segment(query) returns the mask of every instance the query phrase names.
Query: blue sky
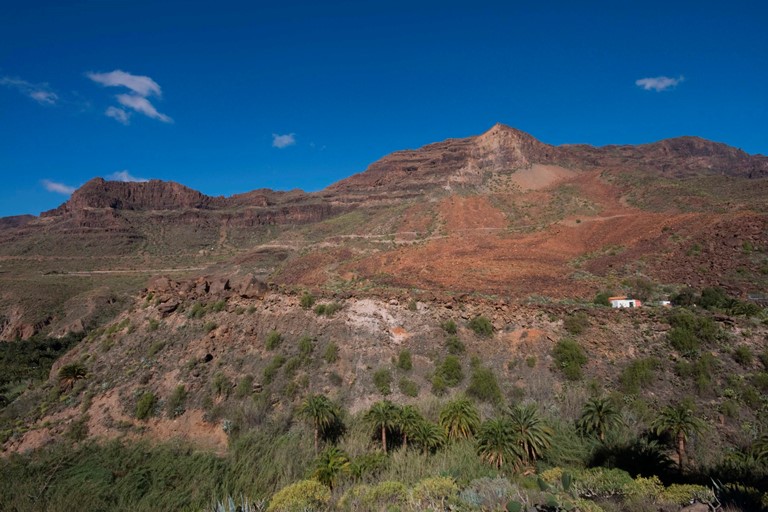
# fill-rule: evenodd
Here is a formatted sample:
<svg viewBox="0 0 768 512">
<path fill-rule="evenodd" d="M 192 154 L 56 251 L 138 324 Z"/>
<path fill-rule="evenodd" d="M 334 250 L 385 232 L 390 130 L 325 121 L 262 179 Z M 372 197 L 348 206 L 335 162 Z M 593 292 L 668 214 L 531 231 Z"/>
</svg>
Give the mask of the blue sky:
<svg viewBox="0 0 768 512">
<path fill-rule="evenodd" d="M 358 171 L 390 152 L 450 138 L 479 134 L 499 121 L 525 131 L 548 143 L 643 143 L 680 135 L 696 135 L 730 144 L 752 153 L 768 154 L 768 12 L 765 2 L 726 1 L 462 2 L 448 1 L 262 2 L 28 1 L 4 0 L 0 14 L 0 216 L 41 212 L 65 202 L 68 192 L 95 176 L 117 179 L 159 179 L 176 181 L 211 195 L 227 195 L 261 188 L 318 190 Z"/>
</svg>

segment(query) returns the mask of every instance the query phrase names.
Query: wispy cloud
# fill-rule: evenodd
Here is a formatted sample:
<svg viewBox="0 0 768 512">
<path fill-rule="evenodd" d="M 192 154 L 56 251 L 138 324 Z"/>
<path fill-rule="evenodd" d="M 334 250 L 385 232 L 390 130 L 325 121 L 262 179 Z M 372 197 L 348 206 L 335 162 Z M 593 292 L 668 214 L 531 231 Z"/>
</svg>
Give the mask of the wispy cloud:
<svg viewBox="0 0 768 512">
<path fill-rule="evenodd" d="M 272 146 L 279 149 L 282 149 L 296 144 L 295 135 L 294 133 L 280 135 L 273 132 L 272 137 L 273 137 Z"/>
<path fill-rule="evenodd" d="M 684 76 L 680 75 L 679 77 L 675 78 L 663 76 L 644 78 L 636 80 L 635 84 L 645 90 L 654 90 L 657 92 L 661 92 L 674 87 L 684 81 Z"/>
<path fill-rule="evenodd" d="M 116 98 L 121 105 L 130 108 L 151 118 L 157 119 L 166 123 L 171 123 L 173 120 L 168 116 L 157 111 L 153 105 L 145 98 L 134 94 L 121 94 L 116 96 Z"/>
<path fill-rule="evenodd" d="M 95 82 L 105 86 L 121 86 L 126 87 L 135 93 L 144 97 L 152 95 L 161 96 L 161 88 L 154 80 L 147 76 L 134 75 L 120 70 L 116 70 L 108 73 L 96 73 L 90 72 L 85 75 Z"/>
<path fill-rule="evenodd" d="M 44 179 L 40 182 L 47 191 L 67 195 L 71 195 L 77 188 L 70 186 L 60 183 L 52 181 L 47 179 Z"/>
<path fill-rule="evenodd" d="M 113 173 L 106 178 L 111 181 L 132 182 L 147 182 L 148 180 L 144 178 L 136 177 L 132 175 L 126 170 L 122 170 Z"/>
<path fill-rule="evenodd" d="M 35 84 L 18 78 L 2 77 L 0 80 L 0 85 L 15 89 L 25 95 L 36 101 L 42 105 L 55 105 L 59 99 L 58 95 L 52 91 L 47 83 Z"/>
<path fill-rule="evenodd" d="M 110 106 L 105 110 L 105 115 L 114 119 L 122 124 L 127 125 L 128 126 L 131 114 L 123 109 L 114 106 Z"/>
<path fill-rule="evenodd" d="M 130 93 L 119 94 L 115 96 L 119 104 L 151 118 L 167 123 L 172 123 L 173 119 L 166 115 L 159 112 L 147 98 L 151 96 L 162 97 L 162 90 L 158 83 L 147 76 L 135 75 L 119 70 L 106 73 L 96 73 L 92 72 L 86 73 L 87 77 L 95 82 L 108 87 L 124 87 L 130 90 Z M 105 111 L 105 115 L 125 125 L 129 124 L 130 113 L 122 108 L 111 106 Z"/>
</svg>

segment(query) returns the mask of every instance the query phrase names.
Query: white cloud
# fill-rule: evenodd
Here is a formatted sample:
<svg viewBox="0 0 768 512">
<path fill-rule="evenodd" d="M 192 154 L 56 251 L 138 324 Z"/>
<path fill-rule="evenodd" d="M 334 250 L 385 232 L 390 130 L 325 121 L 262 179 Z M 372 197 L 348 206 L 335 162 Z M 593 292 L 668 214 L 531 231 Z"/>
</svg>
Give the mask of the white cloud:
<svg viewBox="0 0 768 512">
<path fill-rule="evenodd" d="M 168 116 L 157 111 L 155 108 L 146 98 L 132 94 L 121 94 L 116 96 L 116 98 L 121 105 L 130 108 L 151 118 L 157 119 L 166 123 L 170 123 L 174 121 Z"/>
<path fill-rule="evenodd" d="M 121 86 L 126 87 L 138 95 L 145 97 L 152 95 L 161 96 L 161 88 L 151 77 L 135 75 L 120 70 L 116 70 L 108 73 L 96 73 L 90 72 L 85 75 L 92 80 L 105 86 Z"/>
<path fill-rule="evenodd" d="M 147 182 L 147 179 L 143 178 L 136 177 L 132 175 L 126 170 L 122 170 L 113 173 L 106 178 L 111 181 L 132 182 Z"/>
<path fill-rule="evenodd" d="M 52 192 L 68 195 L 72 194 L 77 188 L 60 183 L 45 179 L 40 182 L 46 190 Z"/>
<path fill-rule="evenodd" d="M 272 146 L 279 149 L 282 149 L 296 144 L 295 134 L 293 133 L 282 135 L 277 134 L 273 132 L 272 137 L 273 137 Z"/>
<path fill-rule="evenodd" d="M 108 87 L 124 87 L 132 91 L 114 96 L 120 104 L 146 116 L 167 123 L 174 122 L 170 117 L 157 111 L 156 107 L 146 98 L 153 95 L 159 97 L 163 94 L 159 85 L 151 77 L 135 75 L 119 70 L 106 73 L 86 73 L 87 77 L 95 82 Z M 121 108 L 111 106 L 105 111 L 105 115 L 125 125 L 129 124 L 130 113 Z"/>
<path fill-rule="evenodd" d="M 57 94 L 51 90 L 47 83 L 35 84 L 16 78 L 4 77 L 0 79 L 0 85 L 15 89 L 27 96 L 33 99 L 42 105 L 52 105 L 56 104 L 59 98 Z"/>
<path fill-rule="evenodd" d="M 674 78 L 663 76 L 648 78 L 644 78 L 636 80 L 635 84 L 645 90 L 655 90 L 657 93 L 674 87 L 684 81 L 684 76 L 680 75 L 678 78 Z"/>
<path fill-rule="evenodd" d="M 108 117 L 110 117 L 121 123 L 121 124 L 128 125 L 131 114 L 120 108 L 113 106 L 111 106 L 106 109 L 105 114 Z"/>
</svg>

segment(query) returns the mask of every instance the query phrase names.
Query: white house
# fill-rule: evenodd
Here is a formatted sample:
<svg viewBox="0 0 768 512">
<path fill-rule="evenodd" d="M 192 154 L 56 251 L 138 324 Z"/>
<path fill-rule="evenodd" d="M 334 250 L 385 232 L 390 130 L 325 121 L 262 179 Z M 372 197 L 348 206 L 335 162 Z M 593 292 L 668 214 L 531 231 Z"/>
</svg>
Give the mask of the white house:
<svg viewBox="0 0 768 512">
<path fill-rule="evenodd" d="M 612 308 L 632 308 L 641 307 L 641 301 L 636 299 L 630 299 L 625 296 L 618 297 L 610 297 L 609 300 Z"/>
</svg>

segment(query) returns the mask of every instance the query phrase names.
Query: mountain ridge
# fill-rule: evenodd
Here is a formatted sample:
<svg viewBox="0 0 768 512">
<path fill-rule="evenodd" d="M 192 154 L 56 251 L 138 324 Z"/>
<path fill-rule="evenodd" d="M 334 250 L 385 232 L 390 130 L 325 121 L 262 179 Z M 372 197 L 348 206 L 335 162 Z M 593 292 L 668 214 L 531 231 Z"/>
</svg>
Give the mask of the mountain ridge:
<svg viewBox="0 0 768 512">
<path fill-rule="evenodd" d="M 464 138 L 451 138 L 413 149 L 395 151 L 370 164 L 366 169 L 330 185 L 321 191 L 308 193 L 300 190 L 280 191 L 263 188 L 227 196 L 210 196 L 173 181 L 152 180 L 145 182 L 108 181 L 98 177 L 92 179 L 75 191 L 70 198 L 57 208 L 41 213 L 40 218 L 61 216 L 88 208 L 103 208 L 121 210 L 167 210 L 180 209 L 219 210 L 231 208 L 266 207 L 312 200 L 334 200 L 333 195 L 388 190 L 402 191 L 455 186 L 477 186 L 488 173 L 507 173 L 536 164 L 555 165 L 581 170 L 599 167 L 615 167 L 629 164 L 644 169 L 656 169 L 682 178 L 701 172 L 716 172 L 732 176 L 759 178 L 768 176 L 768 157 L 759 154 L 751 155 L 740 149 L 696 136 L 682 136 L 639 145 L 617 145 L 595 146 L 584 144 L 549 145 L 522 131 L 497 122 L 493 127 L 481 134 Z M 19 223 L 8 221 L 0 226 L 14 226 Z"/>
</svg>

